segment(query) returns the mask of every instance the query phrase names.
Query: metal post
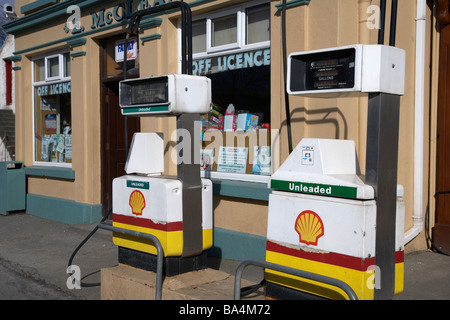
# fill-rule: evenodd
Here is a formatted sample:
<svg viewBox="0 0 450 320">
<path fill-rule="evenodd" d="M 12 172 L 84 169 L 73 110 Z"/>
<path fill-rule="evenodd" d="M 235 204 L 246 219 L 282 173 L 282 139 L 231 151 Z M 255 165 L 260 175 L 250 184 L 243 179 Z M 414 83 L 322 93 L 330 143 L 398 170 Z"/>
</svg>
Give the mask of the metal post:
<svg viewBox="0 0 450 320">
<path fill-rule="evenodd" d="M 187 257 L 200 255 L 203 251 L 202 207 L 202 184 L 200 176 L 200 166 L 199 162 L 200 152 L 199 140 L 199 129 L 196 125 L 200 123 L 200 114 L 180 114 L 177 118 L 178 141 L 177 146 L 181 148 L 178 151 L 179 158 L 182 162 L 177 164 L 177 173 L 178 179 L 182 181 L 183 189 L 183 250 L 182 257 Z M 189 137 L 191 141 L 184 141 L 181 139 L 186 139 Z"/>
<path fill-rule="evenodd" d="M 396 212 L 397 190 L 398 147 L 399 127 L 400 96 L 381 93 L 369 94 L 367 133 L 366 174 L 366 183 L 374 188 L 377 207 L 376 232 L 375 263 L 379 271 L 375 273 L 375 283 L 381 284 L 379 288 L 375 287 L 374 296 L 376 300 L 393 298 L 395 286 L 395 256 Z"/>
<path fill-rule="evenodd" d="M 240 300 L 240 287 L 242 275 L 244 268 L 249 265 L 253 265 L 289 274 L 311 280 L 322 283 L 331 285 L 339 288 L 343 290 L 348 296 L 350 300 L 358 300 L 357 296 L 351 287 L 346 283 L 340 280 L 298 269 L 288 267 L 264 261 L 253 260 L 249 259 L 251 260 L 246 260 L 241 263 L 236 270 L 234 288 L 234 300 Z"/>
<path fill-rule="evenodd" d="M 155 296 L 155 300 L 161 300 L 162 296 L 163 274 L 163 263 L 164 251 L 160 242 L 158 238 L 153 235 L 130 230 L 116 227 L 112 226 L 110 222 L 104 222 L 97 225 L 98 228 L 128 235 L 147 239 L 151 240 L 154 244 L 157 250 L 157 268 L 156 275 Z"/>
</svg>

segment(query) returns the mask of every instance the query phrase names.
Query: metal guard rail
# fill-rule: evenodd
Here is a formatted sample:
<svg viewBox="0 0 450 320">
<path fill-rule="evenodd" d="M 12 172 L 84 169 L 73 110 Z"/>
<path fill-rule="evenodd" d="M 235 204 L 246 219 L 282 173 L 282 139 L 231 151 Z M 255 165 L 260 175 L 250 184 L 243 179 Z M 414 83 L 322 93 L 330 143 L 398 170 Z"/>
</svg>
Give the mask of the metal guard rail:
<svg viewBox="0 0 450 320">
<path fill-rule="evenodd" d="M 112 226 L 112 222 L 105 222 L 98 224 L 98 228 L 111 231 L 142 238 L 148 239 L 152 241 L 156 247 L 157 251 L 157 266 L 156 273 L 155 300 L 161 300 L 162 293 L 163 273 L 163 262 L 164 252 L 161 244 L 159 240 L 153 235 L 139 232 L 125 229 Z"/>
<path fill-rule="evenodd" d="M 309 272 L 288 267 L 264 261 L 252 260 L 245 260 L 240 264 L 236 270 L 235 278 L 234 291 L 234 300 L 240 300 L 241 295 L 240 292 L 242 274 L 245 267 L 249 265 L 253 265 L 289 274 L 322 283 L 331 285 L 339 288 L 343 290 L 348 296 L 350 300 L 358 300 L 357 296 L 351 287 L 343 281 L 325 276 Z"/>
</svg>

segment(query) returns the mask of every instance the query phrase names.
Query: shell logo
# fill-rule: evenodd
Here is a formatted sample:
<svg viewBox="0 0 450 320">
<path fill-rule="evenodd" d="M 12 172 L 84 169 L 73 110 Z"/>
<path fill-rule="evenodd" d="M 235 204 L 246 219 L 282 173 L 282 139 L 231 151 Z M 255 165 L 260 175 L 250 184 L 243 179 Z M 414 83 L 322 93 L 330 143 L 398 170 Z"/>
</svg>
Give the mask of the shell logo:
<svg viewBox="0 0 450 320">
<path fill-rule="evenodd" d="M 308 245 L 313 245 L 317 247 L 318 239 L 324 235 L 324 227 L 323 223 L 321 219 L 315 212 L 307 210 L 300 213 L 296 220 L 295 226 L 295 230 L 299 235 L 299 242 Z"/>
<path fill-rule="evenodd" d="M 142 212 L 146 205 L 144 196 L 143 195 L 140 191 L 136 190 L 131 193 L 129 201 L 129 204 L 132 210 L 132 213 L 135 215 L 141 216 Z"/>
</svg>

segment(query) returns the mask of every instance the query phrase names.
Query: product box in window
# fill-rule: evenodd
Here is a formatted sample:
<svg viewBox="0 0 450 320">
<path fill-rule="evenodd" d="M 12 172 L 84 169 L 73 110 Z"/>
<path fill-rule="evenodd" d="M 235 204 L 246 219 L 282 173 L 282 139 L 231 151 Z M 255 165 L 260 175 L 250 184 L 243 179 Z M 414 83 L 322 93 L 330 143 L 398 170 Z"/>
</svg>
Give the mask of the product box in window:
<svg viewBox="0 0 450 320">
<path fill-rule="evenodd" d="M 210 121 L 209 121 L 212 125 L 213 126 L 219 130 L 219 131 L 223 131 L 223 127 L 224 123 L 223 116 L 221 115 L 216 116 L 216 115 L 211 114 L 210 117 Z"/>
<path fill-rule="evenodd" d="M 229 105 L 225 113 L 224 122 L 224 126 L 223 131 L 235 131 L 237 126 L 236 119 L 237 121 L 237 117 L 235 114 L 235 109 L 233 104 L 229 104 Z"/>
<path fill-rule="evenodd" d="M 255 115 L 248 113 L 243 113 L 238 115 L 237 120 L 237 129 L 235 130 L 242 131 L 256 131 L 257 129 L 259 117 Z"/>
</svg>

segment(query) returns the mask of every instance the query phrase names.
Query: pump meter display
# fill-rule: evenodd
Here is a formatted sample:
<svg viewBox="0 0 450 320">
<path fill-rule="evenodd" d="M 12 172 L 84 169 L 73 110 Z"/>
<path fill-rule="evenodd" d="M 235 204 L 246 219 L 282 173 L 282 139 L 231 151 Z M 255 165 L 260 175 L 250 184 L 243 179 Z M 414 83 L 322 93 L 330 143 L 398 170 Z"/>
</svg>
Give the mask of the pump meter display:
<svg viewBox="0 0 450 320">
<path fill-rule="evenodd" d="M 334 97 L 361 93 L 380 92 L 400 95 L 404 95 L 405 61 L 405 51 L 394 47 L 379 45 L 353 45 L 342 47 L 295 53 L 290 54 L 288 66 L 287 85 L 288 93 L 294 95 L 318 95 Z"/>
<path fill-rule="evenodd" d="M 299 91 L 306 90 L 340 89 L 353 88 L 355 83 L 355 67 L 356 51 L 354 47 L 349 49 L 305 55 L 292 56 L 291 66 L 293 74 L 303 74 L 303 77 L 293 77 L 291 81 L 291 90 Z"/>
<path fill-rule="evenodd" d="M 119 87 L 119 104 L 123 115 L 138 116 L 191 113 L 205 113 L 209 112 L 211 103 L 211 80 L 206 77 L 176 74 L 145 78 L 125 80 L 120 82 Z"/>
<path fill-rule="evenodd" d="M 133 105 L 168 103 L 167 80 L 166 76 L 165 77 L 157 78 L 132 82 L 124 85 L 123 88 L 129 90 L 128 94 L 124 95 L 123 97 L 130 97 L 130 104 Z"/>
</svg>

